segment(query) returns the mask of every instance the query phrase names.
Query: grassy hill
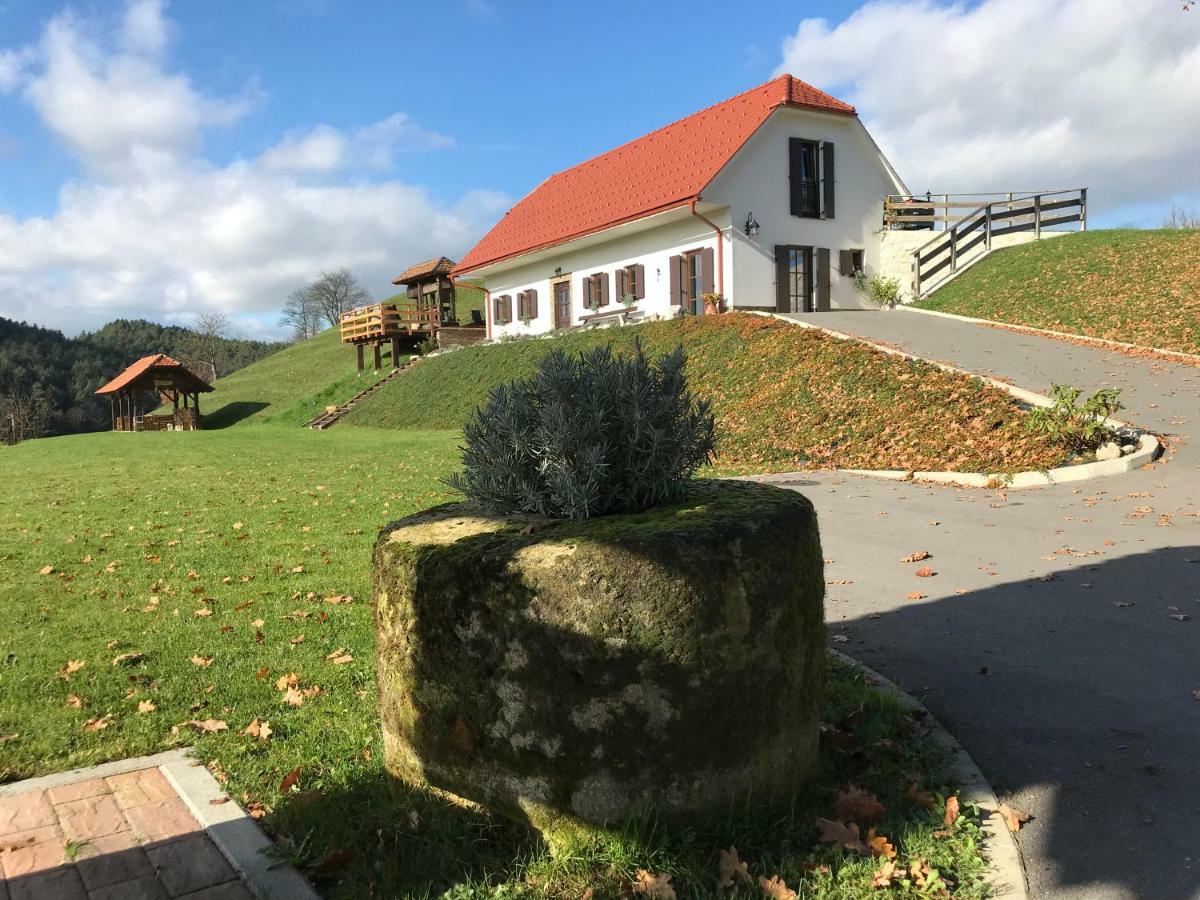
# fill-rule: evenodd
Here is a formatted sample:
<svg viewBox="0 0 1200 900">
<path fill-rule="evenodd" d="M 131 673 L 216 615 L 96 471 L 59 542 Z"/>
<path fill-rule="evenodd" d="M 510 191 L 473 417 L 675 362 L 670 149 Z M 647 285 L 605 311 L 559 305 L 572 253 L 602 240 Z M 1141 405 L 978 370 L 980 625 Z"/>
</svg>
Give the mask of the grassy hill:
<svg viewBox="0 0 1200 900">
<path fill-rule="evenodd" d="M 603 343 L 627 351 L 638 338 L 650 354 L 662 354 L 682 343 L 689 356 L 688 373 L 694 392 L 713 401 L 721 436 L 721 468 L 739 471 L 783 470 L 807 467 L 893 468 L 1009 471 L 1054 466 L 1063 456 L 1043 438 L 1026 434 L 1021 413 L 1007 395 L 980 382 L 775 320 L 748 315 L 689 317 L 624 328 L 575 332 L 549 339 L 530 339 L 464 349 L 427 359 L 350 413 L 342 423 L 403 429 L 457 429 L 496 384 L 532 373 L 538 360 L 555 347 L 574 353 Z"/>
<path fill-rule="evenodd" d="M 375 379 L 370 369 L 359 376 L 354 349 L 340 343 L 337 329 L 330 328 L 310 339 L 292 345 L 215 383 L 215 392 L 201 401 L 205 427 L 211 429 L 247 422 L 271 422 L 276 424 L 301 425 L 327 405 L 342 402 Z M 390 366 L 390 350 L 384 349 L 384 366 Z M 367 357 L 370 366 L 370 350 Z"/>
<path fill-rule="evenodd" d="M 919 305 L 935 310 L 1185 352 L 1200 353 L 1200 230 L 1124 230 L 1085 232 L 1001 250 L 980 262 Z"/>
</svg>

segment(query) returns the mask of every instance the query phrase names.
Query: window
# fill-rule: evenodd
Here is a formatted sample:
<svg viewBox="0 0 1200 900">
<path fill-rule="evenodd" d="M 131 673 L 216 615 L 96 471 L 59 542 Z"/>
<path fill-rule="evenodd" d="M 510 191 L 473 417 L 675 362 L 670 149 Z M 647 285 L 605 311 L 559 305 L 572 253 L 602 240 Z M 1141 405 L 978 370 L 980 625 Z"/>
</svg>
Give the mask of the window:
<svg viewBox="0 0 1200 900">
<path fill-rule="evenodd" d="M 644 280 L 644 266 L 640 264 L 635 264 L 616 271 L 616 295 L 618 300 L 623 303 L 631 297 L 633 301 L 644 299 L 645 295 Z"/>
<path fill-rule="evenodd" d="M 860 249 L 844 249 L 839 251 L 839 274 L 844 278 L 850 278 L 865 272 L 865 252 Z"/>
<path fill-rule="evenodd" d="M 512 299 L 511 295 L 504 294 L 494 298 L 493 305 L 494 321 L 498 324 L 506 324 L 512 322 Z"/>
<path fill-rule="evenodd" d="M 601 272 L 587 276 L 583 279 L 584 297 L 584 303 L 590 310 L 607 305 L 609 301 L 608 278 L 607 273 Z"/>
<path fill-rule="evenodd" d="M 809 218 L 834 218 L 834 145 L 830 142 L 791 137 L 789 141 L 789 191 L 790 211 L 793 216 Z"/>
<path fill-rule="evenodd" d="M 687 312 L 703 313 L 703 294 L 714 292 L 714 252 L 712 248 L 702 248 L 688 251 L 670 258 L 669 264 L 671 305 L 680 306 Z"/>
</svg>

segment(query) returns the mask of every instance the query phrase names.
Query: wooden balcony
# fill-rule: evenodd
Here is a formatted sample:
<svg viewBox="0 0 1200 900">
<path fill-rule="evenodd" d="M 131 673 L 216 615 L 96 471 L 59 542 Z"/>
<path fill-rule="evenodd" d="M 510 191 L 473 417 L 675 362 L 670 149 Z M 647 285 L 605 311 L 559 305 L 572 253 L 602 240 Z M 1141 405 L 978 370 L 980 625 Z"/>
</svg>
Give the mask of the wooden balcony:
<svg viewBox="0 0 1200 900">
<path fill-rule="evenodd" d="M 340 334 L 342 343 L 361 344 L 381 342 L 393 338 L 419 333 L 436 333 L 441 323 L 441 310 L 436 306 L 423 306 L 413 301 L 375 304 L 358 308 L 342 314 L 340 322 Z"/>
</svg>

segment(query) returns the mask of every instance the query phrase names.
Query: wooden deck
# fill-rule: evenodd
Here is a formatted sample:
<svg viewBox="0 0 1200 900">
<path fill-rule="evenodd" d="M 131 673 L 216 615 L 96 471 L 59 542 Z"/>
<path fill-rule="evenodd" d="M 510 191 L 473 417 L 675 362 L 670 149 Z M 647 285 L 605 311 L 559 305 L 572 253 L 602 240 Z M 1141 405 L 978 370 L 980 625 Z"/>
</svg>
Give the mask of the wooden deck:
<svg viewBox="0 0 1200 900">
<path fill-rule="evenodd" d="M 438 307 L 421 306 L 416 301 L 405 303 L 384 303 L 361 307 L 341 315 L 340 334 L 342 343 L 363 344 L 379 342 L 395 337 L 421 333 L 433 334 L 438 330 L 441 320 L 441 313 Z"/>
</svg>

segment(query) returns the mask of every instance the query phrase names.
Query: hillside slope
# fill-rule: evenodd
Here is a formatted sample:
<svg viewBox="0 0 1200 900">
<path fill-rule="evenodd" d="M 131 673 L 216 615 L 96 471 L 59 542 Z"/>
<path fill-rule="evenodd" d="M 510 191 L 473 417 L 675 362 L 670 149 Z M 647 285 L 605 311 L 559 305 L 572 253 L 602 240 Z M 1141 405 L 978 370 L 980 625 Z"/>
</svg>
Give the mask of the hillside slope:
<svg viewBox="0 0 1200 900">
<path fill-rule="evenodd" d="M 555 347 L 574 353 L 603 343 L 627 351 L 638 338 L 650 354 L 661 354 L 681 344 L 688 353 L 688 373 L 694 392 L 712 400 L 721 431 L 721 468 L 742 471 L 778 470 L 811 467 L 899 468 L 1009 471 L 1054 466 L 1063 456 L 1042 437 L 1030 436 L 1023 427 L 1023 414 L 1006 394 L 971 379 L 768 318 L 735 314 L 717 317 L 689 317 L 622 328 L 574 332 L 552 339 L 530 339 L 464 349 L 427 359 L 342 419 L 343 424 L 413 429 L 456 429 L 497 384 L 532 373 L 538 360 Z"/>
<path fill-rule="evenodd" d="M 330 328 L 312 338 L 292 345 L 215 383 L 215 392 L 206 396 L 202 404 L 205 429 L 222 428 L 246 422 L 271 422 L 277 424 L 300 425 L 328 405 L 342 402 L 376 378 L 370 369 L 359 375 L 356 368 L 356 356 L 353 349 L 341 343 L 337 329 Z M 384 366 L 390 368 L 390 352 L 385 347 Z"/>
<path fill-rule="evenodd" d="M 1191 353 L 1200 353 L 1200 230 L 1134 230 L 1125 229 L 1083 232 L 997 251 L 918 304 L 929 309 Z"/>
</svg>

